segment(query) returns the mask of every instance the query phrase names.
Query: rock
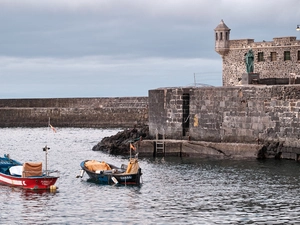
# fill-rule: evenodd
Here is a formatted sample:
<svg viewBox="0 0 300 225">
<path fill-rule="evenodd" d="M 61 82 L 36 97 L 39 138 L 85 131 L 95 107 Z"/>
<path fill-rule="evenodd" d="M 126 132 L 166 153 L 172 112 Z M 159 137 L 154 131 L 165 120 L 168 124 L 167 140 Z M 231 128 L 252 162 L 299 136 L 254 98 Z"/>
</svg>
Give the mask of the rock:
<svg viewBox="0 0 300 225">
<path fill-rule="evenodd" d="M 133 129 L 127 129 L 123 131 L 118 132 L 117 134 L 112 136 L 103 138 L 99 143 L 92 148 L 93 151 L 101 151 L 106 152 L 112 154 L 122 155 L 129 154 L 130 152 L 130 143 L 133 143 L 138 141 L 141 139 L 149 139 L 149 129 L 148 125 L 143 127 L 139 128 L 134 127 Z"/>
</svg>

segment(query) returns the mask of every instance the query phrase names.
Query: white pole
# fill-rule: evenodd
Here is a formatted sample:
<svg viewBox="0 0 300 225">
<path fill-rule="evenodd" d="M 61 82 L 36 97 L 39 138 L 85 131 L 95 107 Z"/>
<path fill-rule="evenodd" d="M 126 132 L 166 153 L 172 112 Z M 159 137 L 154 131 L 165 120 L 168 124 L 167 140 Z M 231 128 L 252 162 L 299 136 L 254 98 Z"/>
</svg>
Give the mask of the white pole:
<svg viewBox="0 0 300 225">
<path fill-rule="evenodd" d="M 45 149 L 45 168 L 46 174 L 48 177 L 47 163 L 47 158 L 48 148 L 46 144 Z"/>
<path fill-rule="evenodd" d="M 130 161 L 131 159 L 131 142 L 130 144 Z"/>
</svg>

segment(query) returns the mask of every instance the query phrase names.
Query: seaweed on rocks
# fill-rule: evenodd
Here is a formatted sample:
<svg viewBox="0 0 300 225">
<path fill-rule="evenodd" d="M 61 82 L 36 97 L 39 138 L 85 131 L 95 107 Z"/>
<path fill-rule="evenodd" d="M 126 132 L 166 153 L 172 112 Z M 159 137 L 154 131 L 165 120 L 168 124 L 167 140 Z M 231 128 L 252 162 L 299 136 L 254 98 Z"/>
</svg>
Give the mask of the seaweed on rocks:
<svg viewBox="0 0 300 225">
<path fill-rule="evenodd" d="M 122 155 L 129 154 L 130 149 L 129 148 L 130 143 L 133 143 L 142 139 L 149 139 L 149 128 L 148 126 L 144 126 L 140 128 L 135 127 L 131 129 L 126 129 L 122 131 L 121 131 L 114 135 L 109 137 L 105 137 L 96 145 L 91 149 L 94 151 L 101 151 L 106 152 L 111 154 Z"/>
</svg>

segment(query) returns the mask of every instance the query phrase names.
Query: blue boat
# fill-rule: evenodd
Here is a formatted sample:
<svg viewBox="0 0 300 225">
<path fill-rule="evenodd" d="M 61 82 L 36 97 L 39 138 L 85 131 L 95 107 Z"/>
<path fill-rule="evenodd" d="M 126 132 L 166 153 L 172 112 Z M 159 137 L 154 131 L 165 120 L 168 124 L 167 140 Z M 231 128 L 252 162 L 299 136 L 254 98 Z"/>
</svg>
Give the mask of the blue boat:
<svg viewBox="0 0 300 225">
<path fill-rule="evenodd" d="M 109 163 L 103 161 L 91 160 L 87 160 L 83 161 L 80 165 L 82 169 L 80 175 L 77 176 L 77 178 L 82 178 L 85 172 L 89 175 L 89 181 L 101 184 L 109 184 L 132 185 L 141 185 L 141 178 L 142 174 L 141 169 L 139 166 L 138 159 L 136 158 L 130 158 L 128 165 L 123 164 L 119 167 Z"/>
</svg>

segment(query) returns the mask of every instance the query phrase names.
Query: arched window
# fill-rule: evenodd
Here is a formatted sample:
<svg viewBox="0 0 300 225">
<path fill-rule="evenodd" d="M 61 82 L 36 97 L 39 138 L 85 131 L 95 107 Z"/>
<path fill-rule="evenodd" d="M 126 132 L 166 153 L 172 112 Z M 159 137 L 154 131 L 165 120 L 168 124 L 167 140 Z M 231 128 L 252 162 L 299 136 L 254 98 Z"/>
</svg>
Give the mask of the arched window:
<svg viewBox="0 0 300 225">
<path fill-rule="evenodd" d="M 226 32 L 226 35 L 225 40 L 228 40 L 228 32 Z"/>
<path fill-rule="evenodd" d="M 223 33 L 221 31 L 220 36 L 220 40 L 224 39 L 223 38 Z"/>
<path fill-rule="evenodd" d="M 216 41 L 218 41 L 218 33 L 216 33 Z"/>
</svg>

